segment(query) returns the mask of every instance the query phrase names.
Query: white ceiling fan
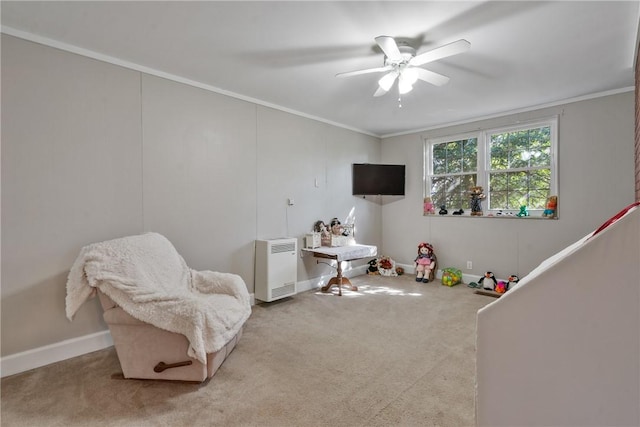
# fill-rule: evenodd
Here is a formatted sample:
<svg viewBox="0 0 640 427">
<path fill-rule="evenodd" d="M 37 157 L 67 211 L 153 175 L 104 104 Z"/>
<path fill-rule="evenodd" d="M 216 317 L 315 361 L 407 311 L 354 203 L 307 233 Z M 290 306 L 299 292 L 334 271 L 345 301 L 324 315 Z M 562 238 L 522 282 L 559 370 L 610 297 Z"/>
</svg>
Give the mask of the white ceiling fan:
<svg viewBox="0 0 640 427">
<path fill-rule="evenodd" d="M 354 71 L 336 74 L 336 77 L 342 78 L 372 73 L 387 72 L 378 82 L 379 87 L 373 95 L 377 97 L 386 94 L 398 79 L 398 90 L 401 95 L 411 91 L 415 82 L 421 80 L 440 87 L 449 81 L 449 77 L 425 69 L 420 66 L 437 60 L 464 52 L 470 48 L 470 44 L 467 40 L 461 39 L 416 56 L 416 50 L 412 47 L 402 43 L 398 44 L 391 36 L 379 36 L 374 39 L 385 55 L 384 66 L 375 68 Z"/>
</svg>

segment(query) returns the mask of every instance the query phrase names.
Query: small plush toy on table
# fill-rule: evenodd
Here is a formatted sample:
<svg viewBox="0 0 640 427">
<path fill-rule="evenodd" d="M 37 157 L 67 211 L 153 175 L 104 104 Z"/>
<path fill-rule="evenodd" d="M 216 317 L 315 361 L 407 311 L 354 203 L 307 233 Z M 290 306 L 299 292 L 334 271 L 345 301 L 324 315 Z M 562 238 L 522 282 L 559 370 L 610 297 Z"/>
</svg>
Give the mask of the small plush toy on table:
<svg viewBox="0 0 640 427">
<path fill-rule="evenodd" d="M 416 270 L 416 282 L 420 282 L 427 283 L 434 278 L 435 270 L 437 262 L 437 259 L 434 253 L 433 247 L 429 243 L 423 242 L 418 245 L 418 254 L 414 262 Z"/>
</svg>

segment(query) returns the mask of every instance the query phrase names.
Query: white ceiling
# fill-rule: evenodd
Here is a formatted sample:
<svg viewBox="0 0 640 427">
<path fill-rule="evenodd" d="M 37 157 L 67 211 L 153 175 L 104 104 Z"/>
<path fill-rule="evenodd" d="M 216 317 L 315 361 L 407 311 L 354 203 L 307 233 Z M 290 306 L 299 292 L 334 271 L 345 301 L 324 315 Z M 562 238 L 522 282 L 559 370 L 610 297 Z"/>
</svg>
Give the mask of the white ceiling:
<svg viewBox="0 0 640 427">
<path fill-rule="evenodd" d="M 138 69 L 189 81 L 214 90 L 379 136 L 385 136 L 446 125 L 605 92 L 629 90 L 634 84 L 634 56 L 639 20 L 639 1 L 465 2 L 458 1 L 438 2 L 358 1 L 234 2 L 75 2 L 1 2 L 2 32 L 120 63 Z M 470 51 L 422 66 L 452 78 L 446 86 L 437 87 L 418 81 L 412 92 L 404 96 L 399 109 L 397 90 L 377 99 L 373 97 L 380 74 L 370 74 L 341 79 L 335 78 L 336 73 L 382 66 L 383 58 L 373 40 L 378 34 L 408 39 L 420 53 L 462 38 L 472 43 Z"/>
</svg>

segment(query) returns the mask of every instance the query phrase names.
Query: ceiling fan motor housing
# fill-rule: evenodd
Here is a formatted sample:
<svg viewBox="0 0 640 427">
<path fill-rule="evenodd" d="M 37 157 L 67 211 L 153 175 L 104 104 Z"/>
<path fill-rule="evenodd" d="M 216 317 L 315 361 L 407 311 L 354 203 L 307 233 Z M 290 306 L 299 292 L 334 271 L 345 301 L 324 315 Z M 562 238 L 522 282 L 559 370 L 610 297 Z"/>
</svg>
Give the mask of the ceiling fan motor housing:
<svg viewBox="0 0 640 427">
<path fill-rule="evenodd" d="M 416 49 L 404 43 L 398 43 L 398 50 L 400 51 L 402 58 L 401 60 L 390 60 L 385 54 L 384 61 L 384 66 L 392 65 L 396 65 L 407 64 L 416 54 Z"/>
</svg>

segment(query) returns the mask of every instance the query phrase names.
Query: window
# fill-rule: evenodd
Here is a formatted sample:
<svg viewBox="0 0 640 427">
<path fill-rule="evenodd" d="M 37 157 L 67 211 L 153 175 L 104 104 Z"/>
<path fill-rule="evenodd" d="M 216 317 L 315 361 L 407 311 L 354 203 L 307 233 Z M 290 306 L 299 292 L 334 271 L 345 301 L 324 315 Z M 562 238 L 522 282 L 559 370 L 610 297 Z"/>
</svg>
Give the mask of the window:
<svg viewBox="0 0 640 427">
<path fill-rule="evenodd" d="M 425 141 L 425 195 L 431 197 L 434 206 L 440 207 L 444 205 L 448 210 L 470 210 L 469 188 L 475 185 L 483 186 L 486 199 L 483 203 L 483 210 L 492 213 L 517 213 L 521 206 L 526 206 L 528 211 L 533 212 L 545 210 L 547 199 L 550 195 L 557 195 L 557 173 L 556 169 L 557 137 L 557 118 L 510 127 L 480 131 L 470 134 L 429 140 Z"/>
<path fill-rule="evenodd" d="M 469 188 L 477 183 L 478 159 L 478 149 L 477 138 L 465 138 L 457 140 L 434 143 L 432 147 L 431 196 L 435 206 L 458 207 L 469 208 L 469 198 L 467 194 Z"/>
</svg>

